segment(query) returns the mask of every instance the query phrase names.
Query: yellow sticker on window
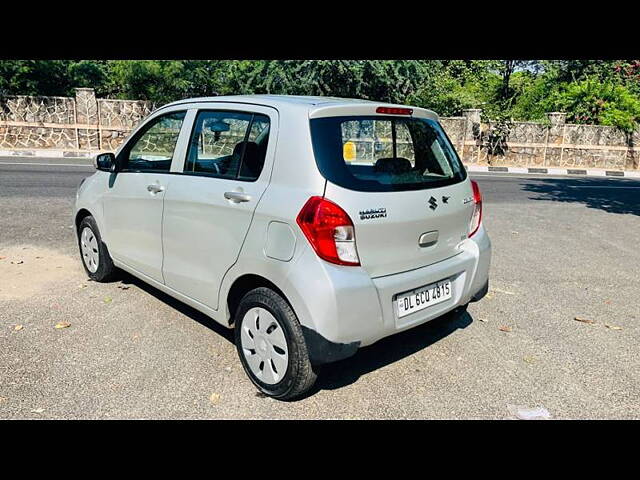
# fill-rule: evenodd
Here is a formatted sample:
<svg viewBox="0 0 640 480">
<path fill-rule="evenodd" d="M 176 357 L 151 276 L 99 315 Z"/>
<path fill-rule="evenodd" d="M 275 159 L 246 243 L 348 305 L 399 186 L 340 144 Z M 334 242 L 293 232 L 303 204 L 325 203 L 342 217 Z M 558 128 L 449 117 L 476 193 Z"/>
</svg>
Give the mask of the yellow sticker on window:
<svg viewBox="0 0 640 480">
<path fill-rule="evenodd" d="M 356 158 L 356 144 L 350 141 L 343 144 L 343 157 L 345 161 L 350 162 L 355 160 Z"/>
</svg>

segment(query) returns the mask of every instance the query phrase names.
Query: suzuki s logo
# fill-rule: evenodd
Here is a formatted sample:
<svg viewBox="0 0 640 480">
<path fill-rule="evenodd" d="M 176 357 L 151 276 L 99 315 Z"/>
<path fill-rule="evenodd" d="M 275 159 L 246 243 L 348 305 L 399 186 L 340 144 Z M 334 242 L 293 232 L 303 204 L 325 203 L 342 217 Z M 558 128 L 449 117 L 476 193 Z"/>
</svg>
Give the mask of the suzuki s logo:
<svg viewBox="0 0 640 480">
<path fill-rule="evenodd" d="M 437 201 L 432 195 L 428 201 L 430 210 L 431 209 L 434 210 L 438 207 Z"/>
</svg>

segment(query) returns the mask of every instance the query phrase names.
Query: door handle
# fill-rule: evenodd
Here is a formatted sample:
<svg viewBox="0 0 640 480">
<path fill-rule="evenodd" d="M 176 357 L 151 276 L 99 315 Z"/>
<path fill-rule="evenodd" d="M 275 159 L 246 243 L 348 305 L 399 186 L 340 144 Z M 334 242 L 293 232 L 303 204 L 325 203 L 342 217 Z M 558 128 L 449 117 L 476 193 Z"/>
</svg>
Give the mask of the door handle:
<svg viewBox="0 0 640 480">
<path fill-rule="evenodd" d="M 147 186 L 147 190 L 152 193 L 156 194 L 160 192 L 164 191 L 164 187 L 162 185 L 156 184 L 151 184 Z"/>
<path fill-rule="evenodd" d="M 253 198 L 249 194 L 241 192 L 229 191 L 231 192 L 225 192 L 224 195 L 225 199 L 229 200 L 234 203 L 250 202 L 251 198 Z"/>
</svg>

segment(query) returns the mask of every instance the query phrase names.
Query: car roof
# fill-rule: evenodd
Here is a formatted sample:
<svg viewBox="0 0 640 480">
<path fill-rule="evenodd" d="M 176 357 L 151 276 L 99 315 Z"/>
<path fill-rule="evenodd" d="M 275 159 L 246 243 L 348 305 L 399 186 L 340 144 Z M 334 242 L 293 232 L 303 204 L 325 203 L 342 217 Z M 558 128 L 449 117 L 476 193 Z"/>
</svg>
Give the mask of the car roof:
<svg viewBox="0 0 640 480">
<path fill-rule="evenodd" d="M 164 107 L 181 105 L 193 103 L 242 103 L 269 106 L 280 110 L 284 110 L 288 108 L 306 108 L 310 110 L 318 107 L 333 106 L 342 106 L 369 105 L 373 104 L 384 105 L 403 106 L 405 105 L 392 104 L 385 102 L 379 102 L 363 99 L 346 98 L 325 96 L 309 96 L 287 95 L 257 94 L 255 95 L 236 95 L 192 98 L 180 100 L 166 105 Z M 435 112 L 429 112 L 435 115 Z M 416 107 L 407 106 L 412 108 Z"/>
</svg>

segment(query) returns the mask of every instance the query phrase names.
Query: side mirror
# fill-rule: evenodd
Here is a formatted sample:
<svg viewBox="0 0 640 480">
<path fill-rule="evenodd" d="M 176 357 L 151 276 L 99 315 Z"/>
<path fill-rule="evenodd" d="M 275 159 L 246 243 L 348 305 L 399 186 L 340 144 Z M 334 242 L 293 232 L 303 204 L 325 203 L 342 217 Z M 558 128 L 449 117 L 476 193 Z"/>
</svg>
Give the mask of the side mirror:
<svg viewBox="0 0 640 480">
<path fill-rule="evenodd" d="M 106 153 L 97 154 L 94 158 L 94 165 L 97 170 L 113 172 L 117 172 L 116 163 L 116 158 L 114 154 L 110 152 Z"/>
</svg>

